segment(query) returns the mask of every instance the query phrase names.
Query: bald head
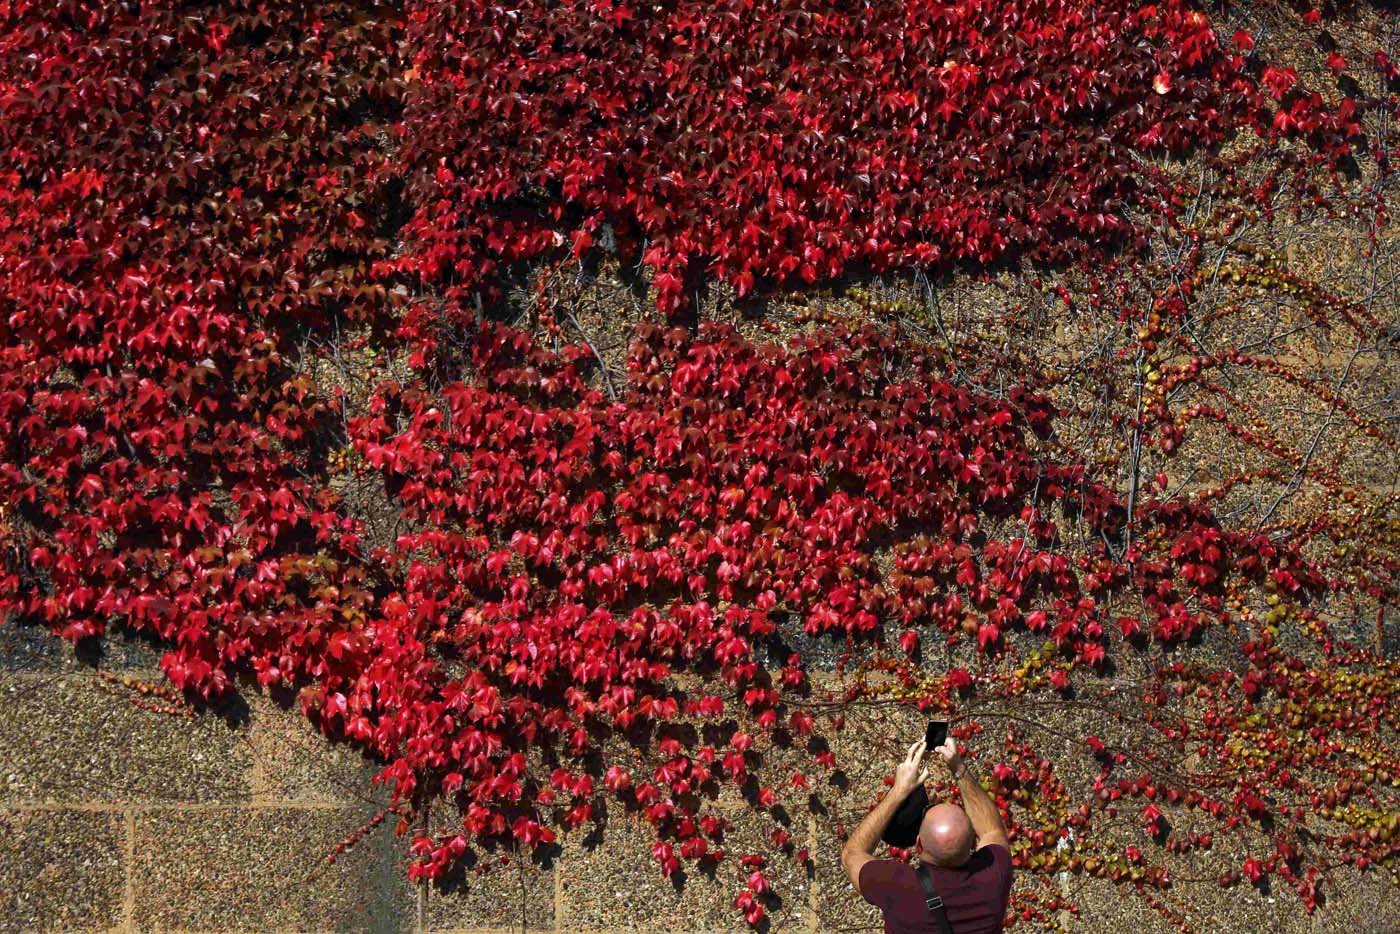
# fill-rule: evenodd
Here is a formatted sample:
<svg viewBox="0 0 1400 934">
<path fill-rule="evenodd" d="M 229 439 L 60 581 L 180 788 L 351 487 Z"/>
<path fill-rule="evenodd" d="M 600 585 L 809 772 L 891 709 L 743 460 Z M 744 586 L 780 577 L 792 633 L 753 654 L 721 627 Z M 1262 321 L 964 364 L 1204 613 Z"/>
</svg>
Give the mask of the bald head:
<svg viewBox="0 0 1400 934">
<path fill-rule="evenodd" d="M 948 868 L 960 866 L 970 858 L 975 849 L 975 836 L 971 822 L 964 810 L 955 804 L 945 803 L 929 809 L 925 814 L 921 823 L 918 840 L 921 845 L 924 858 L 936 866 Z"/>
</svg>

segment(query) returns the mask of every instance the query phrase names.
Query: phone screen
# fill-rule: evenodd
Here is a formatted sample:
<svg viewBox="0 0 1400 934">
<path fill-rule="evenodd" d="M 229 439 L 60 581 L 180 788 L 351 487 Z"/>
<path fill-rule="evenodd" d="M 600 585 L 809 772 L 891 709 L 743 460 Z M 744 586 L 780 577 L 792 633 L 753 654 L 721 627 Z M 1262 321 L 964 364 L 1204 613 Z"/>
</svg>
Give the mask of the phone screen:
<svg viewBox="0 0 1400 934">
<path fill-rule="evenodd" d="M 933 720 L 928 723 L 926 734 L 926 748 L 930 750 L 945 743 L 948 733 L 948 721 L 940 720 Z"/>
</svg>

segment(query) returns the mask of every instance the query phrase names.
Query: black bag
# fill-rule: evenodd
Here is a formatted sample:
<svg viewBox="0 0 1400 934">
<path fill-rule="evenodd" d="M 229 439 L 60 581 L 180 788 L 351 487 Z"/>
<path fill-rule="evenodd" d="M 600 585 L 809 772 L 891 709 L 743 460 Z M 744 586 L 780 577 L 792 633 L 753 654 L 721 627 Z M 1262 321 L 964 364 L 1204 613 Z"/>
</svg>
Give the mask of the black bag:
<svg viewBox="0 0 1400 934">
<path fill-rule="evenodd" d="M 930 804 L 926 789 L 920 784 L 901 803 L 892 816 L 882 836 L 883 841 L 889 845 L 907 849 L 915 843 L 923 816 Z"/>
<path fill-rule="evenodd" d="M 933 920 L 939 934 L 952 934 L 951 928 L 946 913 L 943 901 L 936 891 L 932 880 L 931 871 L 927 864 L 920 861 L 915 871 L 923 893 L 926 906 Z"/>
</svg>

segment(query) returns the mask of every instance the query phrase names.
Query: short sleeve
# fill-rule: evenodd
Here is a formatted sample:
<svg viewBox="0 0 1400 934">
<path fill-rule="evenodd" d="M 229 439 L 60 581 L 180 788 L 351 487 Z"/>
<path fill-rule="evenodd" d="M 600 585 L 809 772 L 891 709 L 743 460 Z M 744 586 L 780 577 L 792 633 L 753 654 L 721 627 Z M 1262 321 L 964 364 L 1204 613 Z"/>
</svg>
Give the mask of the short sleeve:
<svg viewBox="0 0 1400 934">
<path fill-rule="evenodd" d="M 993 890 L 998 893 L 1004 910 L 1006 904 L 1009 900 L 1009 895 L 1012 883 L 1013 870 L 1010 852 L 1008 848 L 1000 844 L 989 844 L 986 848 L 991 856 L 991 863 L 988 871 L 992 878 Z"/>
<path fill-rule="evenodd" d="M 907 866 L 898 860 L 890 859 L 873 859 L 868 861 L 860 868 L 858 879 L 860 893 L 865 900 L 883 911 L 887 909 L 893 896 L 899 889 L 897 880 L 901 870 L 908 870 Z"/>
</svg>

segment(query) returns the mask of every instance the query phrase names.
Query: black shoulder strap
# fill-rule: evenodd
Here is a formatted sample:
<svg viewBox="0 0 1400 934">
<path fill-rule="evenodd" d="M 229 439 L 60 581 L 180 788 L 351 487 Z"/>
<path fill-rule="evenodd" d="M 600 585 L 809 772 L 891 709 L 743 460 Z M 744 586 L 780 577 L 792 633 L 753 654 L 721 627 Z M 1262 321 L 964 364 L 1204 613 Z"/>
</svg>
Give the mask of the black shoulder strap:
<svg viewBox="0 0 1400 934">
<path fill-rule="evenodd" d="M 919 861 L 915 871 L 921 887 L 926 905 L 939 934 L 952 934 L 942 899 L 938 894 L 933 883 L 931 872 L 927 864 Z"/>
</svg>

